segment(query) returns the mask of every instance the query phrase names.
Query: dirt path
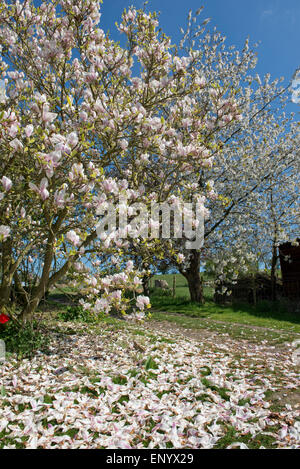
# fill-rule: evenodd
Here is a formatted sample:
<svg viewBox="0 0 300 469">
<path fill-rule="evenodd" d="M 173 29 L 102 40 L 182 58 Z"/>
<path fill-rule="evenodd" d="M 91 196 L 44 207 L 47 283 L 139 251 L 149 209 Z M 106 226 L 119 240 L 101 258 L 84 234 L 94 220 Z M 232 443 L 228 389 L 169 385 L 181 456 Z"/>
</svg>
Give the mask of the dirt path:
<svg viewBox="0 0 300 469">
<path fill-rule="evenodd" d="M 230 344 L 232 350 L 236 350 L 240 353 L 247 350 L 258 351 L 264 351 L 276 356 L 282 356 L 286 353 L 292 354 L 295 350 L 292 343 L 288 342 L 279 344 L 271 345 L 266 341 L 265 343 L 255 343 L 246 339 L 232 338 L 227 332 L 219 331 L 214 331 L 205 327 L 197 329 L 187 328 L 166 320 L 164 321 L 152 320 L 144 325 L 145 327 L 150 330 L 163 334 L 171 334 L 174 338 L 179 337 L 184 339 L 188 338 L 203 344 L 207 343 L 210 346 L 215 345 L 221 348 L 226 342 L 226 348 Z M 281 332 L 272 329 L 253 327 L 253 330 L 264 330 L 272 332 Z M 244 327 L 244 325 L 238 324 L 232 324 L 236 326 Z M 247 328 L 251 329 L 251 325 L 247 325 Z M 294 334 L 300 337 L 300 334 Z M 229 325 L 224 322 L 223 324 Z"/>
<path fill-rule="evenodd" d="M 153 320 L 146 324 L 146 328 L 153 333 L 165 335 L 173 339 L 189 339 L 199 343 L 199 351 L 211 349 L 211 351 L 230 350 L 230 354 L 240 366 L 247 367 L 251 367 L 253 371 L 253 380 L 255 381 L 256 373 L 260 374 L 263 371 L 266 377 L 272 376 L 278 387 L 277 392 L 270 392 L 269 400 L 271 408 L 275 413 L 290 406 L 300 414 L 300 385 L 297 389 L 293 388 L 289 389 L 289 382 L 283 378 L 287 371 L 290 372 L 290 365 L 294 366 L 292 357 L 295 349 L 291 343 L 286 343 L 274 345 L 270 345 L 267 343 L 254 343 L 247 340 L 235 339 L 231 337 L 226 333 L 216 332 L 204 328 L 198 329 L 189 329 L 167 321 L 157 321 Z"/>
<path fill-rule="evenodd" d="M 296 335 L 300 338 L 300 334 L 296 332 L 287 330 L 285 329 L 278 329 L 270 328 L 263 326 L 256 326 L 249 324 L 238 323 L 219 320 L 214 319 L 200 318 L 198 319 L 202 321 L 202 323 L 214 323 L 222 325 L 230 325 L 259 331 L 280 332 L 284 333 L 291 332 Z M 170 315 L 176 317 L 180 316 L 182 317 L 191 318 L 191 316 L 185 316 L 184 314 L 168 312 L 161 311 L 157 310 L 152 310 L 161 313 Z"/>
</svg>

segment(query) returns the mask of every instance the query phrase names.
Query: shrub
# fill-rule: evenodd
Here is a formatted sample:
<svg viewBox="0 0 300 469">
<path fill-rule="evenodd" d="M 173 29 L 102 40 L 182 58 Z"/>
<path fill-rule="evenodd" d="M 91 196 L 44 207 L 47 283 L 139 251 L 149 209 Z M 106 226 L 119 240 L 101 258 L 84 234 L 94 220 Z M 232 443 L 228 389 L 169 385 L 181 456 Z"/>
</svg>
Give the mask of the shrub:
<svg viewBox="0 0 300 469">
<path fill-rule="evenodd" d="M 96 318 L 91 312 L 87 311 L 84 310 L 83 307 L 79 306 L 68 306 L 65 311 L 59 313 L 57 316 L 58 319 L 65 322 L 76 322 L 91 323 L 96 322 Z"/>
<path fill-rule="evenodd" d="M 6 352 L 17 354 L 18 358 L 30 358 L 38 351 L 42 351 L 46 350 L 50 340 L 48 335 L 38 327 L 38 323 L 34 321 L 30 323 L 28 322 L 23 324 L 13 320 L 12 320 L 0 327 L 0 338 L 5 342 Z"/>
</svg>

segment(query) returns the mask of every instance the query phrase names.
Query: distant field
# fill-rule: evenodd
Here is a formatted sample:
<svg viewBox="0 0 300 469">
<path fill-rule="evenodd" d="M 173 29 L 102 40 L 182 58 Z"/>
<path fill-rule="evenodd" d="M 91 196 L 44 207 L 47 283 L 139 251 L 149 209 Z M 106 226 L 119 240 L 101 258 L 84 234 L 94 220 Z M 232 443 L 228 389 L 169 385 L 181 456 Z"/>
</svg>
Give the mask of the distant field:
<svg viewBox="0 0 300 469">
<path fill-rule="evenodd" d="M 154 287 L 154 283 L 156 279 L 164 280 L 167 281 L 171 289 L 173 288 L 173 279 L 174 275 L 175 275 L 176 279 L 176 297 L 179 298 L 184 298 L 188 300 L 190 297 L 187 281 L 183 275 L 179 274 L 162 274 L 163 275 L 157 275 L 152 278 L 151 283 L 152 281 L 151 286 Z M 213 289 L 205 286 L 204 290 L 205 296 L 212 299 L 213 295 Z M 208 280 L 209 279 L 205 278 L 204 274 L 200 274 L 204 277 L 204 281 Z"/>
</svg>

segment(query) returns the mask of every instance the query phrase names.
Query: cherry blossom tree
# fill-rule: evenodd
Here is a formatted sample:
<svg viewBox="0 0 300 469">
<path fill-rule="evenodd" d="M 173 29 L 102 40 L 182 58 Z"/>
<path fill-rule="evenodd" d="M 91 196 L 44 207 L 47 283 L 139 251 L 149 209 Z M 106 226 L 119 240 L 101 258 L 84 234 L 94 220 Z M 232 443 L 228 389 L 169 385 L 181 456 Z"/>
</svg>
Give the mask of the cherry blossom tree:
<svg viewBox="0 0 300 469">
<path fill-rule="evenodd" d="M 276 217 L 282 218 L 288 211 L 291 201 L 299 200 L 298 186 L 299 162 L 299 123 L 296 122 L 294 114 L 286 114 L 286 104 L 290 98 L 290 89 L 282 87 L 279 80 L 271 82 L 268 74 L 263 80 L 258 76 L 248 73 L 247 68 L 235 69 L 234 62 L 223 67 L 223 75 L 218 67 L 220 55 L 213 58 L 213 54 L 208 54 L 206 70 L 214 76 L 222 76 L 223 80 L 228 80 L 228 87 L 231 79 L 238 91 L 236 95 L 242 114 L 242 121 L 236 122 L 229 128 L 216 127 L 212 133 L 212 138 L 222 142 L 221 149 L 215 152 L 210 168 L 201 171 L 190 180 L 193 190 L 202 190 L 202 194 L 206 196 L 206 205 L 210 214 L 206 221 L 203 250 L 184 250 L 185 239 L 174 244 L 172 249 L 167 245 L 165 251 L 165 257 L 169 258 L 170 265 L 175 266 L 187 279 L 192 301 L 202 303 L 204 299 L 199 266 L 209 259 L 223 265 L 224 252 L 230 258 L 228 243 L 231 237 L 233 251 L 238 249 L 239 255 L 235 262 L 235 275 L 239 270 L 236 261 L 241 260 L 244 269 L 244 259 L 251 255 L 244 238 L 253 239 L 253 219 L 256 218 L 257 230 L 261 233 L 264 241 L 267 235 L 267 230 L 262 219 L 266 217 L 271 202 L 261 202 L 270 196 L 270 191 L 276 191 L 281 202 L 276 210 Z M 227 54 L 222 60 L 223 64 L 230 58 Z M 240 241 L 240 247 L 236 247 L 235 238 Z M 185 261 L 180 257 L 178 263 L 178 253 L 185 257 Z M 284 199 L 286 203 L 285 211 L 283 204 Z M 285 230 L 289 223 L 285 222 Z M 257 218 L 259 212 L 262 218 Z"/>
</svg>

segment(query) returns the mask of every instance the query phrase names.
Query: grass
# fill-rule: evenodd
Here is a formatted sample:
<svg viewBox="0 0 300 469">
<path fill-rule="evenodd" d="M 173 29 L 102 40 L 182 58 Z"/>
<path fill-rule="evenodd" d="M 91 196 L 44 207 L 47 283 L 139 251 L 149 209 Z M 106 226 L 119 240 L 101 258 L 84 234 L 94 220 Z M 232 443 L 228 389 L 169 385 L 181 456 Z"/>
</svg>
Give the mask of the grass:
<svg viewBox="0 0 300 469">
<path fill-rule="evenodd" d="M 176 274 L 176 295 L 174 299 L 169 293 L 159 291 L 157 294 L 154 290 L 151 296 L 151 302 L 154 312 L 154 317 L 161 320 L 161 316 L 156 311 L 171 313 L 193 319 L 189 324 L 195 324 L 204 320 L 217 322 L 219 321 L 231 324 L 238 324 L 285 331 L 295 333 L 300 333 L 300 314 L 287 312 L 279 303 L 274 304 L 266 301 L 260 303 L 256 306 L 248 304 L 238 303 L 231 305 L 218 305 L 212 301 L 213 289 L 209 287 L 204 287 L 204 293 L 206 300 L 205 305 L 194 304 L 189 301 L 188 287 L 185 279 L 182 275 Z M 173 275 L 161 275 L 156 277 L 166 280 L 171 287 Z M 165 315 L 165 319 L 178 322 L 178 319 Z"/>
<path fill-rule="evenodd" d="M 287 342 L 292 342 L 297 339 L 299 339 L 299 335 L 293 331 L 277 329 L 254 328 L 250 326 L 231 322 L 218 322 L 211 319 L 202 319 L 191 317 L 181 314 L 166 313 L 157 311 L 152 312 L 152 320 L 161 321 L 167 321 L 172 324 L 188 329 L 200 330 L 203 329 L 222 334 L 227 334 L 231 337 L 238 340 L 247 340 L 253 343 L 260 343 L 264 341 L 271 345 L 278 345 Z"/>
</svg>

